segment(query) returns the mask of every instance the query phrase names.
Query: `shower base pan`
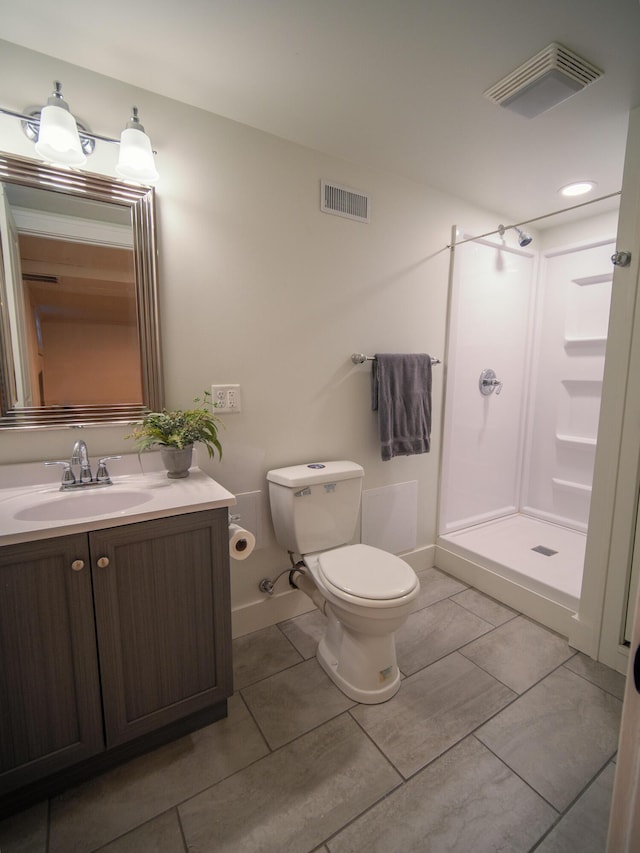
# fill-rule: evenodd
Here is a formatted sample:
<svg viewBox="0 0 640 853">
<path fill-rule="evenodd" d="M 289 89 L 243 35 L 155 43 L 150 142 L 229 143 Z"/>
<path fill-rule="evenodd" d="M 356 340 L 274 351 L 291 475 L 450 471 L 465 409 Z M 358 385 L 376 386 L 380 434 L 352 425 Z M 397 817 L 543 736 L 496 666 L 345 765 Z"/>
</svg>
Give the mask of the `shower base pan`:
<svg viewBox="0 0 640 853">
<path fill-rule="evenodd" d="M 525 612 L 542 622 L 558 629 L 566 624 L 565 614 L 571 616 L 578 611 L 582 581 L 586 540 L 584 533 L 527 516 L 518 514 L 457 531 L 440 537 L 436 551 L 436 565 L 488 593 Z M 496 577 L 511 582 L 506 596 L 499 596 L 500 585 Z M 536 607 L 535 598 L 517 594 L 519 589 L 541 599 Z M 560 618 L 549 617 L 546 613 L 553 611 L 556 606 Z M 494 577 L 484 578 L 480 575 L 483 569 Z"/>
</svg>

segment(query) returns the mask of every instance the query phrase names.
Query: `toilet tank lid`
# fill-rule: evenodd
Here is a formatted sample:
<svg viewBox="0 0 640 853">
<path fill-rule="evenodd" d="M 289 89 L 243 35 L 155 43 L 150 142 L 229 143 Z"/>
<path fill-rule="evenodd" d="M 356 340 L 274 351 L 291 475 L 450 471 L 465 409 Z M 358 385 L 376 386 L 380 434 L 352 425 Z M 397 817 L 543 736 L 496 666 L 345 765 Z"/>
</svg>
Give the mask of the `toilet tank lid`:
<svg viewBox="0 0 640 853">
<path fill-rule="evenodd" d="M 364 469 L 359 464 L 349 461 L 330 461 L 309 463 L 271 470 L 267 472 L 267 480 L 286 487 L 295 488 L 302 486 L 334 482 L 341 480 L 360 478 L 364 477 Z"/>
</svg>

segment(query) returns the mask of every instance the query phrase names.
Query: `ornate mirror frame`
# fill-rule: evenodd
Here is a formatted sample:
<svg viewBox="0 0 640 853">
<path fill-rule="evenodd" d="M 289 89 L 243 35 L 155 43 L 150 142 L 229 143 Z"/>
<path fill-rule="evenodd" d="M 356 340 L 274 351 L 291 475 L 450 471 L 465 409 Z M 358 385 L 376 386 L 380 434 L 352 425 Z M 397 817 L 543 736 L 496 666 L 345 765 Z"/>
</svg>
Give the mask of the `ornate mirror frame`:
<svg viewBox="0 0 640 853">
<path fill-rule="evenodd" d="M 143 401 L 143 405 L 129 404 L 116 405 L 15 407 L 15 376 L 11 342 L 7 337 L 9 328 L 6 316 L 2 317 L 3 305 L 0 298 L 0 429 L 17 428 L 46 428 L 70 426 L 131 423 L 142 418 L 146 412 L 160 410 L 163 405 L 163 388 L 158 303 L 155 195 L 153 188 L 124 183 L 110 178 L 87 173 L 67 171 L 38 162 L 0 153 L 0 182 L 14 184 L 129 208 L 131 213 Z"/>
</svg>

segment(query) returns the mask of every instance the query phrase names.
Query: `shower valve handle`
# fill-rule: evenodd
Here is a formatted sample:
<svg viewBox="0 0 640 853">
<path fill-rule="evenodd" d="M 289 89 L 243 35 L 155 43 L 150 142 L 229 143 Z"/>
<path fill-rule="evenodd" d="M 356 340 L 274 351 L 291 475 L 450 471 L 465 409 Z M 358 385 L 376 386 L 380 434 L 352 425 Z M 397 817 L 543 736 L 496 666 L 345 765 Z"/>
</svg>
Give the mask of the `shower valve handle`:
<svg viewBox="0 0 640 853">
<path fill-rule="evenodd" d="M 479 387 L 480 393 L 484 396 L 488 396 L 495 391 L 496 395 L 500 395 L 503 385 L 502 381 L 497 379 L 495 371 L 490 368 L 482 370 L 479 379 Z"/>
</svg>

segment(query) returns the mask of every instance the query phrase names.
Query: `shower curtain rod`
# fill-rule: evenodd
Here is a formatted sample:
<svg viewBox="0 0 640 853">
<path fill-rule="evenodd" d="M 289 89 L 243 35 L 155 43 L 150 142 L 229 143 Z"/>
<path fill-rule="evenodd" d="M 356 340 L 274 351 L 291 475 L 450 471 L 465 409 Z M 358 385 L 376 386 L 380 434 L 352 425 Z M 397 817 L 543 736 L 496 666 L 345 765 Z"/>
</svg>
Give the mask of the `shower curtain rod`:
<svg viewBox="0 0 640 853">
<path fill-rule="evenodd" d="M 505 226 L 501 225 L 496 229 L 492 231 L 449 244 L 445 247 L 452 250 L 457 246 L 486 237 L 501 233 L 507 230 L 529 224 L 586 206 L 620 195 L 622 191 L 617 191 L 604 196 L 567 207 L 560 210 L 514 224 Z"/>
</svg>

